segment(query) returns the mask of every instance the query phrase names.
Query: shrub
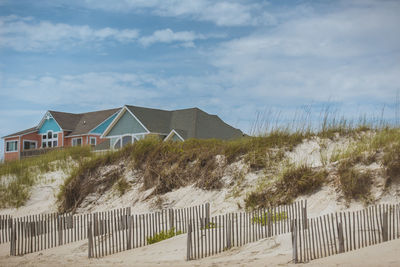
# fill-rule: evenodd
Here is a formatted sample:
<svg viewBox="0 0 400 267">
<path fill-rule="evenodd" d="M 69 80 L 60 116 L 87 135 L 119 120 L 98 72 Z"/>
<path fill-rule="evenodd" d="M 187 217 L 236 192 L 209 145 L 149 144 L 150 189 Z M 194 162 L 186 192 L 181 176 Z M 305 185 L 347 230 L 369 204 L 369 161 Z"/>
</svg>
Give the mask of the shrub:
<svg viewBox="0 0 400 267">
<path fill-rule="evenodd" d="M 386 150 L 383 159 L 383 165 L 385 166 L 386 170 L 386 174 L 387 178 L 386 183 L 386 187 L 390 186 L 393 182 L 399 182 L 400 180 L 400 143 L 396 143 L 398 144 L 393 145 L 387 149 Z"/>
<path fill-rule="evenodd" d="M 289 165 L 282 173 L 280 178 L 272 185 L 267 186 L 266 188 L 262 188 L 257 191 L 250 193 L 245 200 L 246 208 L 253 209 L 259 207 L 264 207 L 290 203 L 298 196 L 312 193 L 321 188 L 329 174 L 324 170 L 315 170 L 310 167 L 304 165 L 300 166 Z"/>
<path fill-rule="evenodd" d="M 344 196 L 348 201 L 352 199 L 361 199 L 368 203 L 370 200 L 371 195 L 372 175 L 370 171 L 362 172 L 359 171 L 347 163 L 345 162 L 340 165 L 338 170 L 339 176 L 340 185 L 343 192 Z"/>
<path fill-rule="evenodd" d="M 170 230 L 166 231 L 162 231 L 158 233 L 151 237 L 147 237 L 147 242 L 148 244 L 152 244 L 171 238 L 175 236 L 183 233 L 180 231 L 175 231 L 175 229 L 173 226 Z"/>
<path fill-rule="evenodd" d="M 286 212 L 279 212 L 274 214 L 271 212 L 265 212 L 260 218 L 257 214 L 254 218 L 253 216 L 253 223 L 255 223 L 263 225 L 267 225 L 268 223 L 269 218 L 271 218 L 271 223 L 274 223 L 283 220 L 287 219 L 287 215 Z"/>
<path fill-rule="evenodd" d="M 124 195 L 126 191 L 130 188 L 130 185 L 124 177 L 123 177 L 119 179 L 116 184 L 116 188 L 119 193 L 119 197 L 120 196 Z"/>
</svg>

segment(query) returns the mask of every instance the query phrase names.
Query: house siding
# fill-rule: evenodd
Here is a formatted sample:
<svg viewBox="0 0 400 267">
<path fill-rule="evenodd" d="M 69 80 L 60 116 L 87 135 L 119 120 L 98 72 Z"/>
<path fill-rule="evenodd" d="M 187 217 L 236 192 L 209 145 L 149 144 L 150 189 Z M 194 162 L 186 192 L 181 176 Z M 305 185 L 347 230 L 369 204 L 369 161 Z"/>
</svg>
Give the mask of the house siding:
<svg viewBox="0 0 400 267">
<path fill-rule="evenodd" d="M 49 132 L 47 131 L 52 131 L 56 133 L 56 132 L 60 132 L 61 130 L 56 121 L 52 118 L 49 119 L 44 121 L 44 122 L 39 130 L 39 132 L 37 133 L 42 134 Z"/>
<path fill-rule="evenodd" d="M 129 112 L 125 112 L 122 116 L 112 128 L 107 135 L 108 137 L 115 136 L 119 136 L 127 134 L 131 134 L 142 133 L 147 132 L 140 124 Z"/>
<path fill-rule="evenodd" d="M 20 142 L 19 137 L 15 137 L 11 138 L 5 138 L 4 141 L 4 160 L 6 161 L 10 161 L 19 159 L 20 147 Z M 8 141 L 18 141 L 18 151 L 14 152 L 6 152 L 6 142 Z"/>
<path fill-rule="evenodd" d="M 102 123 L 90 132 L 91 133 L 99 134 L 103 134 L 103 133 L 110 124 L 115 118 L 118 115 L 116 114 L 115 114 L 109 118 Z"/>
<path fill-rule="evenodd" d="M 41 146 L 42 140 L 42 136 L 40 135 L 36 132 L 32 133 L 31 133 L 24 135 L 22 135 L 20 139 L 21 141 L 19 145 L 20 151 L 24 151 L 24 147 L 23 143 L 24 140 L 29 141 L 36 141 L 37 143 L 37 147 L 35 148 L 40 148 Z"/>
</svg>

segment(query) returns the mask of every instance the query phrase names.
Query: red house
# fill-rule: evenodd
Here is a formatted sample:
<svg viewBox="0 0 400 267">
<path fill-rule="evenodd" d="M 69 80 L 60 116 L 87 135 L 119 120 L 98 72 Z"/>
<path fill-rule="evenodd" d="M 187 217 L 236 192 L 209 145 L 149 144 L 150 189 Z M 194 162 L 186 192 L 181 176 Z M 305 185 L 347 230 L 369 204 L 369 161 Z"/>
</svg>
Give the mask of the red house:
<svg viewBox="0 0 400 267">
<path fill-rule="evenodd" d="M 27 155 L 29 151 L 40 149 L 87 145 L 96 145 L 101 143 L 106 140 L 100 136 L 119 112 L 120 108 L 77 114 L 54 111 L 48 111 L 37 126 L 18 132 L 3 137 L 4 141 L 4 160 L 7 161 L 18 159 Z"/>
</svg>

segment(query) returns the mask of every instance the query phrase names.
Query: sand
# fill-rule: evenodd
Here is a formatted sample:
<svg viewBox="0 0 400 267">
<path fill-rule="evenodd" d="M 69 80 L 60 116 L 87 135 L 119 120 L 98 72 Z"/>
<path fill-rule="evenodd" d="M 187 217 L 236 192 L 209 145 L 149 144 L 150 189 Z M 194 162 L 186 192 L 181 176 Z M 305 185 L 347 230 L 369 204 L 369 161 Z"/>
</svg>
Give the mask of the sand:
<svg viewBox="0 0 400 267">
<path fill-rule="evenodd" d="M 354 251 L 342 254 L 332 256 L 312 261 L 306 264 L 298 264 L 296 265 L 291 262 L 291 253 L 290 236 L 286 235 L 265 239 L 237 248 L 233 248 L 230 250 L 211 257 L 204 258 L 200 260 L 185 261 L 186 249 L 186 235 L 182 235 L 155 244 L 115 254 L 99 259 L 87 259 L 87 245 L 86 241 L 82 241 L 67 245 L 30 254 L 20 257 L 12 257 L 8 256 L 8 252 L 9 248 L 7 244 L 0 245 L 0 266 L 88 266 L 92 265 L 99 266 L 216 266 L 400 266 L 400 259 L 399 255 L 400 247 L 400 240 L 395 240 Z"/>
</svg>

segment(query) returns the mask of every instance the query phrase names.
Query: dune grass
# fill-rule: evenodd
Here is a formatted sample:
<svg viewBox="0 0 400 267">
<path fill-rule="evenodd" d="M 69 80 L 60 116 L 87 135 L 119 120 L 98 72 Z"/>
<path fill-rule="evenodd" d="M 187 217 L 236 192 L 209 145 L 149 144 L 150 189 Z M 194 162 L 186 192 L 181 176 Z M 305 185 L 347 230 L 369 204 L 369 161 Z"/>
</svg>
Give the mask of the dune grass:
<svg viewBox="0 0 400 267">
<path fill-rule="evenodd" d="M 61 169 L 67 171 L 71 166 L 70 161 L 80 162 L 85 158 L 91 158 L 90 147 L 76 147 L 72 148 L 51 151 L 45 154 L 34 157 L 8 162 L 0 163 L 0 208 L 11 207 L 20 207 L 29 199 L 31 188 L 40 178 L 40 175 L 44 173 Z"/>
<path fill-rule="evenodd" d="M 267 208 L 265 207 L 291 203 L 297 196 L 310 194 L 321 188 L 324 183 L 326 182 L 328 174 L 325 170 L 317 170 L 305 165 L 296 166 L 289 163 L 283 170 L 275 181 L 273 181 L 269 184 L 262 184 L 254 191 L 248 194 L 245 200 L 245 205 L 246 209 Z"/>
</svg>

